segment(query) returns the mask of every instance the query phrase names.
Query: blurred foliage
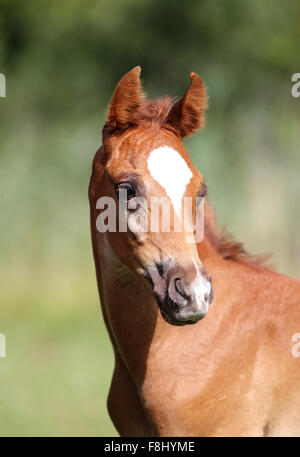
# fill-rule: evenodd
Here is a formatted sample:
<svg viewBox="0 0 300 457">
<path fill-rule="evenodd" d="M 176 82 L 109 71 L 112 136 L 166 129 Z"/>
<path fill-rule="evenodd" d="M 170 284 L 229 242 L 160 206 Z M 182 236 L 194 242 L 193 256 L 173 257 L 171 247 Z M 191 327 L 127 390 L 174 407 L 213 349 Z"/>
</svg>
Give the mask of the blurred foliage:
<svg viewBox="0 0 300 457">
<path fill-rule="evenodd" d="M 300 101 L 291 96 L 291 74 L 300 71 L 300 2 L 293 0 L 284 3 L 278 0 L 193 0 L 168 2 L 155 0 L 100 1 L 66 0 L 0 0 L 0 71 L 6 75 L 8 97 L 0 100 L 0 167 L 1 197 L 0 240 L 1 308 L 0 331 L 7 336 L 7 359 L 0 360 L 0 435 L 102 435 L 115 433 L 106 413 L 105 400 L 111 375 L 113 355 L 100 315 L 89 233 L 89 215 L 87 192 L 92 156 L 100 143 L 105 111 L 115 85 L 121 76 L 136 64 L 141 65 L 146 90 L 151 98 L 165 94 L 181 95 L 187 87 L 191 70 L 198 72 L 206 82 L 210 103 L 205 131 L 185 141 L 193 160 L 206 179 L 212 204 L 216 208 L 220 225 L 224 224 L 253 252 L 274 252 L 274 263 L 280 271 L 299 277 L 300 258 L 299 223 L 300 186 L 299 181 L 299 123 Z"/>
</svg>

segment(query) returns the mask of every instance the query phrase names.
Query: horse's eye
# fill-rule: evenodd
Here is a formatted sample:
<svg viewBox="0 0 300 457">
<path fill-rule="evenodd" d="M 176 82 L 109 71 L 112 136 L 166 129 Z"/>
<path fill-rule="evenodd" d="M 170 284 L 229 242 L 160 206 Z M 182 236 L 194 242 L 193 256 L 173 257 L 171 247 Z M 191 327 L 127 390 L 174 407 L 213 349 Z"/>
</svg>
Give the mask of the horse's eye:
<svg viewBox="0 0 300 457">
<path fill-rule="evenodd" d="M 116 186 L 116 191 L 118 199 L 120 199 L 120 197 L 122 194 L 126 197 L 125 198 L 127 201 L 135 197 L 136 195 L 136 194 L 135 190 L 130 183 L 121 183 Z"/>
</svg>

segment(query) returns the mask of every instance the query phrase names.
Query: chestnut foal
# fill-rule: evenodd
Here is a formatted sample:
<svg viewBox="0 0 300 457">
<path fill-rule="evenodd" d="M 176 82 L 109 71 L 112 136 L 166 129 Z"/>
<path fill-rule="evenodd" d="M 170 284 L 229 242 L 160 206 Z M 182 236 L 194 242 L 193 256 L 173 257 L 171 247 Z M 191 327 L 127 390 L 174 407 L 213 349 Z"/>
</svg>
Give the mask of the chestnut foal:
<svg viewBox="0 0 300 457">
<path fill-rule="evenodd" d="M 182 139 L 202 126 L 205 107 L 205 93 L 201 78 L 196 73 L 191 73 L 191 83 L 183 98 L 173 104 L 168 97 L 154 102 L 144 99 L 140 85 L 140 67 L 135 67 L 120 80 L 114 92 L 103 131 L 103 144 L 95 155 L 89 191 L 91 211 L 91 227 L 95 264 L 103 314 L 115 353 L 115 367 L 108 400 L 109 415 L 121 436 L 255 436 L 300 435 L 300 359 L 295 344 L 300 328 L 300 282 L 270 270 L 248 255 L 239 243 L 234 242 L 226 236 L 217 234 L 209 205 L 206 201 L 204 239 L 200 242 L 187 242 L 186 230 L 174 231 L 174 221 L 181 209 L 184 197 L 204 196 L 206 189 L 202 175 L 193 165 L 182 143 Z M 118 195 L 122 189 L 126 191 L 128 205 L 141 196 L 148 202 L 154 197 L 166 197 L 174 211 L 170 231 L 143 231 L 138 223 L 128 223 L 127 231 L 97 230 L 96 223 L 99 213 L 97 202 L 100 197 L 111 197 L 118 209 Z"/>
</svg>

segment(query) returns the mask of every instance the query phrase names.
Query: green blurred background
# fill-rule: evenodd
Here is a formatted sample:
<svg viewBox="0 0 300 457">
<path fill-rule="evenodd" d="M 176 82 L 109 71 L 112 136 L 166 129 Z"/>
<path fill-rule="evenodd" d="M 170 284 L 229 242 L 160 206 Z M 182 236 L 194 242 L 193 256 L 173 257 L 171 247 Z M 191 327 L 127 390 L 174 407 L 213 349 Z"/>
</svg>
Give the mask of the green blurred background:
<svg viewBox="0 0 300 457">
<path fill-rule="evenodd" d="M 0 181 L 1 185 L 0 250 L 1 301 L 0 306 L 0 330 L 7 338 L 7 358 L 0 360 L 0 435 L 116 435 L 106 411 L 106 398 L 113 366 L 113 355 L 100 312 L 90 240 L 87 190 L 93 154 L 100 144 L 105 110 L 115 85 L 121 76 L 135 65 L 141 65 L 146 90 L 151 98 L 168 93 L 173 96 L 182 95 L 189 82 L 189 72 L 198 72 L 205 81 L 210 99 L 206 130 L 185 141 L 193 160 L 206 179 L 212 204 L 217 211 L 219 226 L 225 225 L 252 253 L 275 252 L 272 260 L 279 271 L 299 277 L 300 263 L 299 218 L 300 190 L 299 176 L 300 160 L 300 100 L 291 96 L 291 75 L 300 71 L 300 2 L 273 0 L 209 0 L 165 1 L 161 0 L 37 1 L 0 0 L 0 72 L 6 75 L 8 97 L 0 99 Z"/>
</svg>

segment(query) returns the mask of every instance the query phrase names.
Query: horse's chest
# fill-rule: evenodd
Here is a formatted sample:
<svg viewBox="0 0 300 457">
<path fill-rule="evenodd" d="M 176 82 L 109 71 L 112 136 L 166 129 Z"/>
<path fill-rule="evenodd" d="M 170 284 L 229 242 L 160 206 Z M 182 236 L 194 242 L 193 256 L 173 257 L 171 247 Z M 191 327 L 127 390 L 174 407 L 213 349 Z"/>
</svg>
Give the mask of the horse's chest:
<svg viewBox="0 0 300 457">
<path fill-rule="evenodd" d="M 140 391 L 140 398 L 142 399 L 143 405 L 152 424 L 158 435 L 165 436 L 188 436 L 196 432 L 190 428 L 195 428 L 195 418 L 200 413 L 200 409 L 195 405 L 201 395 L 201 378 L 197 369 L 187 368 L 183 362 L 180 364 L 174 362 L 171 357 L 162 359 L 148 360 L 147 369 Z M 201 425 L 197 418 L 197 430 L 201 429 Z"/>
<path fill-rule="evenodd" d="M 162 436 L 207 436 L 236 434 L 241 436 L 252 433 L 256 435 L 260 434 L 260 422 L 256 418 L 261 416 L 264 423 L 265 410 L 255 403 L 255 396 L 250 388 L 249 374 L 240 367 L 240 371 L 227 369 L 224 361 L 219 364 L 213 362 L 208 358 L 190 355 L 186 352 L 186 357 L 173 355 L 161 352 L 156 356 L 148 359 L 147 369 L 140 392 L 140 396 L 154 429 Z M 248 414 L 252 407 L 253 414 Z"/>
</svg>

